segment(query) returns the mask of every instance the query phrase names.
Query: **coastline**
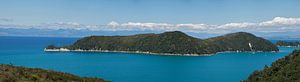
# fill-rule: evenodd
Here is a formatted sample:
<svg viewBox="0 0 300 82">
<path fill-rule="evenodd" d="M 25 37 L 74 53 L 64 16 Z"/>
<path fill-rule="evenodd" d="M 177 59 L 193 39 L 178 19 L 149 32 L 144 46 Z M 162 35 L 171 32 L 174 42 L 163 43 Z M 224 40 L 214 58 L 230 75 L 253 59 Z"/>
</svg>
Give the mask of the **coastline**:
<svg viewBox="0 0 300 82">
<path fill-rule="evenodd" d="M 278 47 L 300 47 L 300 45 L 296 46 L 279 46 L 278 44 Z"/>
<path fill-rule="evenodd" d="M 110 52 L 125 53 L 130 53 L 143 54 L 154 55 L 158 55 L 173 56 L 211 56 L 216 54 L 219 53 L 235 52 L 254 52 L 252 53 L 259 52 L 279 52 L 277 51 L 223 51 L 210 54 L 180 54 L 164 53 L 155 53 L 151 52 L 137 51 L 124 51 L 108 50 L 85 50 L 79 49 L 71 50 L 66 48 L 52 49 L 46 49 L 45 47 L 44 51 L 47 52 Z"/>
<path fill-rule="evenodd" d="M 280 51 L 223 51 L 221 52 L 216 52 L 219 53 L 224 53 L 235 52 L 239 52 L 237 53 L 242 52 L 255 53 L 260 52 L 270 52 L 275 53 Z"/>
<path fill-rule="evenodd" d="M 144 54 L 155 55 L 159 55 L 174 56 L 211 56 L 215 54 L 216 53 L 210 54 L 180 54 L 164 53 L 156 53 L 152 52 L 136 51 L 124 51 L 108 50 L 84 50 L 80 49 L 70 50 L 65 48 L 53 49 L 46 49 L 45 47 L 44 51 L 47 52 L 112 52 L 125 53 L 129 53 Z"/>
</svg>

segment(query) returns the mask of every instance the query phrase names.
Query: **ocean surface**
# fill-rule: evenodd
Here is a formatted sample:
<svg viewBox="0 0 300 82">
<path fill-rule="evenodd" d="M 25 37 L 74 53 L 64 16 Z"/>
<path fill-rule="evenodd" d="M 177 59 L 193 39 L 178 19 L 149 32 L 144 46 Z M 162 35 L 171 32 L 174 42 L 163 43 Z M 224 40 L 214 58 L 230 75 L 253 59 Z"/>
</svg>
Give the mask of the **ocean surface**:
<svg viewBox="0 0 300 82">
<path fill-rule="evenodd" d="M 300 49 L 295 47 L 280 47 L 280 52 L 276 53 L 268 52 L 259 52 L 255 53 L 245 52 L 231 52 L 221 53 L 211 56 L 200 56 L 196 57 L 180 56 L 166 56 L 154 55 L 138 54 L 118 53 L 72 52 L 44 52 L 43 50 L 46 46 L 51 44 L 60 45 L 66 45 L 74 43 L 79 38 L 60 38 L 38 37 L 8 37 L 2 36 L 0 39 L 0 64 L 12 64 L 17 66 L 21 66 L 47 69 L 70 73 L 81 76 L 92 77 L 98 77 L 115 82 L 188 82 L 237 82 L 247 78 L 253 71 L 261 69 L 266 65 L 270 65 L 274 61 L 287 55 L 295 49 Z M 272 40 L 272 42 L 276 42 L 276 40 Z"/>
</svg>

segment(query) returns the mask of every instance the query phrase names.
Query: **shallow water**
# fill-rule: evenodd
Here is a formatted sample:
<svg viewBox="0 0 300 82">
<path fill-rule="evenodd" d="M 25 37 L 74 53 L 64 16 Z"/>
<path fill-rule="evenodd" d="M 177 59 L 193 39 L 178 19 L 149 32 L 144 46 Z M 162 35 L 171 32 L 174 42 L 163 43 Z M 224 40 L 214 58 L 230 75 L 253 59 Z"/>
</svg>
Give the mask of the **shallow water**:
<svg viewBox="0 0 300 82">
<path fill-rule="evenodd" d="M 44 52 L 43 48 L 50 44 L 63 45 L 71 44 L 77 40 L 77 38 L 60 38 L 26 37 L 0 37 L 0 64 L 11 64 L 19 66 L 43 68 L 48 69 L 65 72 L 81 76 L 99 77 L 116 82 L 158 82 L 175 81 L 196 82 L 202 81 L 217 82 L 234 82 L 239 81 L 245 79 L 255 70 L 262 69 L 266 65 L 270 65 L 274 61 L 287 55 L 295 49 L 300 49 L 294 47 L 290 48 L 284 47 L 280 47 L 280 52 L 276 53 L 268 52 L 246 53 L 248 52 L 243 53 L 231 52 L 221 53 L 211 56 L 199 56 L 195 57 L 183 56 L 168 56 L 152 55 L 148 55 L 121 53 L 109 53 L 77 52 Z"/>
</svg>

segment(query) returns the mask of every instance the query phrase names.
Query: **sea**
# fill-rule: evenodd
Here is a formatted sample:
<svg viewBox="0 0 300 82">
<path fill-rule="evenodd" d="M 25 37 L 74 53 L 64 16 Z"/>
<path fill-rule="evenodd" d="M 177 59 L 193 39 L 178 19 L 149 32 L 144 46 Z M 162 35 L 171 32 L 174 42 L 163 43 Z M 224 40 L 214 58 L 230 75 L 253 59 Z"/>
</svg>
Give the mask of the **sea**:
<svg viewBox="0 0 300 82">
<path fill-rule="evenodd" d="M 212 56 L 174 56 L 152 55 L 143 54 L 121 53 L 97 52 L 43 52 L 44 48 L 50 44 L 54 44 L 59 46 L 64 45 L 70 45 L 80 38 L 65 38 L 43 37 L 18 37 L 0 36 L 0 64 L 11 64 L 17 66 L 21 66 L 33 68 L 40 68 L 68 73 L 84 77 L 97 77 L 116 82 L 236 82 L 247 79 L 250 74 L 254 71 L 263 69 L 266 65 L 270 66 L 270 64 L 280 58 L 282 58 L 296 49 L 300 49 L 299 47 L 279 47 L 280 51 L 278 52 L 258 52 L 254 53 L 248 52 L 230 52 L 218 53 Z M 272 42 L 276 42 L 278 40 L 271 40 Z M 289 40 L 292 41 L 300 41 L 300 40 Z"/>
</svg>

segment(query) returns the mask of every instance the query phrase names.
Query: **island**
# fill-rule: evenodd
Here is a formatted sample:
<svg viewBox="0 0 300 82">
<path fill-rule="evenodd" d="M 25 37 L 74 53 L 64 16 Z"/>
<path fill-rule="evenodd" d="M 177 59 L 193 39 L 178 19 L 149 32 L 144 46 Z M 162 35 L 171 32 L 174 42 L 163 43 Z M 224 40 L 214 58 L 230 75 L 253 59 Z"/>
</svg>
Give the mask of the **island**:
<svg viewBox="0 0 300 82">
<path fill-rule="evenodd" d="M 266 66 L 265 66 L 263 70 L 259 70 L 255 71 L 249 76 L 247 80 L 243 81 L 246 82 L 299 82 L 300 80 L 300 50 L 296 50 L 289 54 L 289 55 L 284 57 L 284 58 L 279 59 L 276 61 L 272 63 L 270 67 Z"/>
<path fill-rule="evenodd" d="M 300 47 L 300 42 L 294 42 L 282 41 L 283 40 L 276 42 L 277 47 L 278 46 L 287 47 Z"/>
<path fill-rule="evenodd" d="M 0 64 L 0 81 L 3 82 L 109 82 L 100 78 L 93 78 L 81 77 L 66 73 L 53 71 L 51 70 L 46 70 L 38 68 L 29 68 L 18 66 L 8 65 L 4 64 Z"/>
<path fill-rule="evenodd" d="M 49 45 L 49 46 L 45 48 L 45 51 L 73 51 L 82 52 L 86 51 L 95 52 L 115 52 L 138 53 L 153 54 L 166 55 L 170 55 L 191 56 L 202 56 L 214 54 L 220 52 L 230 51 L 239 52 L 254 52 L 258 51 L 271 52 L 276 52 L 279 50 L 276 45 L 273 44 L 269 41 L 265 39 L 260 37 L 256 37 L 255 35 L 248 33 L 244 32 L 240 32 L 232 33 L 221 36 L 205 39 L 199 39 L 188 35 L 180 31 L 170 31 L 165 33 L 155 34 L 152 33 L 148 34 L 140 34 L 128 36 L 91 36 L 82 38 L 76 41 L 74 44 L 61 47 L 57 47 L 53 45 Z"/>
</svg>

